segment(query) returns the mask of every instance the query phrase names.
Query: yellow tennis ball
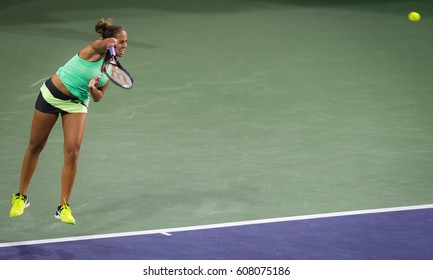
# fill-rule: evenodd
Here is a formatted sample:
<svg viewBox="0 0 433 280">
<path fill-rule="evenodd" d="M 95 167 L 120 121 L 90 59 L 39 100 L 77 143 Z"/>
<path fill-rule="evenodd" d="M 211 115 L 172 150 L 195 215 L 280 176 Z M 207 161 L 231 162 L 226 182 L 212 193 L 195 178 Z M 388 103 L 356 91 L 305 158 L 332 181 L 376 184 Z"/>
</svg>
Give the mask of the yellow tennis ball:
<svg viewBox="0 0 433 280">
<path fill-rule="evenodd" d="M 421 19 L 421 15 L 419 13 L 415 12 L 410 12 L 408 16 L 409 20 L 412 21 L 419 21 Z"/>
</svg>

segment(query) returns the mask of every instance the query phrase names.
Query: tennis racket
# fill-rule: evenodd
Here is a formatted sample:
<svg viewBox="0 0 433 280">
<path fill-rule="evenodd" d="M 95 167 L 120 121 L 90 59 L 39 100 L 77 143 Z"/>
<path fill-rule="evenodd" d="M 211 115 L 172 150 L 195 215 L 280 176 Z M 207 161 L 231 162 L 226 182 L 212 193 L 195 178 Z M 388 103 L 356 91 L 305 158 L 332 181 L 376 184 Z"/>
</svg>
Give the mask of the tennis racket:
<svg viewBox="0 0 433 280">
<path fill-rule="evenodd" d="M 102 73 L 107 75 L 109 79 L 119 86 L 125 89 L 131 89 L 133 86 L 133 79 L 130 74 L 126 71 L 118 61 L 116 55 L 115 51 L 114 46 L 110 46 L 106 55 L 106 58 L 101 68 Z"/>
</svg>

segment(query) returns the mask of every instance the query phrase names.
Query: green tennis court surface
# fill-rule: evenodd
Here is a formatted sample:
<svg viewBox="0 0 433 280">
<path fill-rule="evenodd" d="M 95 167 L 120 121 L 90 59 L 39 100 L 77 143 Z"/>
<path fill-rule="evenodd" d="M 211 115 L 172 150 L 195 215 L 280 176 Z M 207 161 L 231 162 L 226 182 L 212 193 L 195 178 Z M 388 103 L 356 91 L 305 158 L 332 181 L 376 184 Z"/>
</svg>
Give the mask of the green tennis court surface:
<svg viewBox="0 0 433 280">
<path fill-rule="evenodd" d="M 355 210 L 430 204 L 433 198 L 433 97 L 432 93 L 433 5 L 431 1 L 264 1 L 256 0 L 110 1 L 76 1 L 68 3 L 46 0 L 42 1 L 3 1 L 0 5 L 0 54 L 2 65 L 0 120 L 0 242 L 6 242 L 169 228 Z M 90 105 L 86 133 L 81 152 L 79 170 L 71 202 L 77 226 L 67 226 L 53 218 L 59 194 L 63 143 L 60 122 L 56 126 L 42 155 L 29 190 L 31 205 L 20 218 L 8 218 L 11 194 L 17 191 L 21 162 L 27 143 L 34 103 L 41 83 L 86 44 L 97 37 L 93 29 L 97 19 L 110 16 L 128 31 L 129 47 L 121 62 L 134 77 L 134 89 L 128 92 L 112 85 L 101 103 Z M 422 20 L 410 23 L 406 15 L 413 10 L 421 12 Z"/>
</svg>

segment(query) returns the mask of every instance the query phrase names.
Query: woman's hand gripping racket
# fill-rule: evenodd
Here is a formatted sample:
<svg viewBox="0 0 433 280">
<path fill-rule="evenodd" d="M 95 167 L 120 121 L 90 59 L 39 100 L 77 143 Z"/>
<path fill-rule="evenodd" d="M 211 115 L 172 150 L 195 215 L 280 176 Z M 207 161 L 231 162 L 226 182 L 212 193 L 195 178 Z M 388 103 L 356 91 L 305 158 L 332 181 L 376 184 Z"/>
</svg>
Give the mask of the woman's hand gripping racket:
<svg viewBox="0 0 433 280">
<path fill-rule="evenodd" d="M 131 89 L 133 86 L 133 80 L 131 76 L 122 66 L 118 61 L 116 55 L 115 51 L 114 46 L 109 46 L 106 59 L 103 64 L 101 70 L 102 73 L 107 75 L 111 81 L 112 81 L 117 85 L 125 89 Z"/>
</svg>

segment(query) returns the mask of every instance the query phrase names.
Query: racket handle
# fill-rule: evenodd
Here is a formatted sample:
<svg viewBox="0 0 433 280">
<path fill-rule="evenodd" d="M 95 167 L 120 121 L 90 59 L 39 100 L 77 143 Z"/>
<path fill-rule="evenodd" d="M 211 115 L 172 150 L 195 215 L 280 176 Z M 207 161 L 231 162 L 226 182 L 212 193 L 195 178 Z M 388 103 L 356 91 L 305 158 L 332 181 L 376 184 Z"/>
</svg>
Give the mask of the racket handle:
<svg viewBox="0 0 433 280">
<path fill-rule="evenodd" d="M 108 48 L 111 56 L 116 56 L 116 54 L 114 46 L 109 46 Z"/>
</svg>

